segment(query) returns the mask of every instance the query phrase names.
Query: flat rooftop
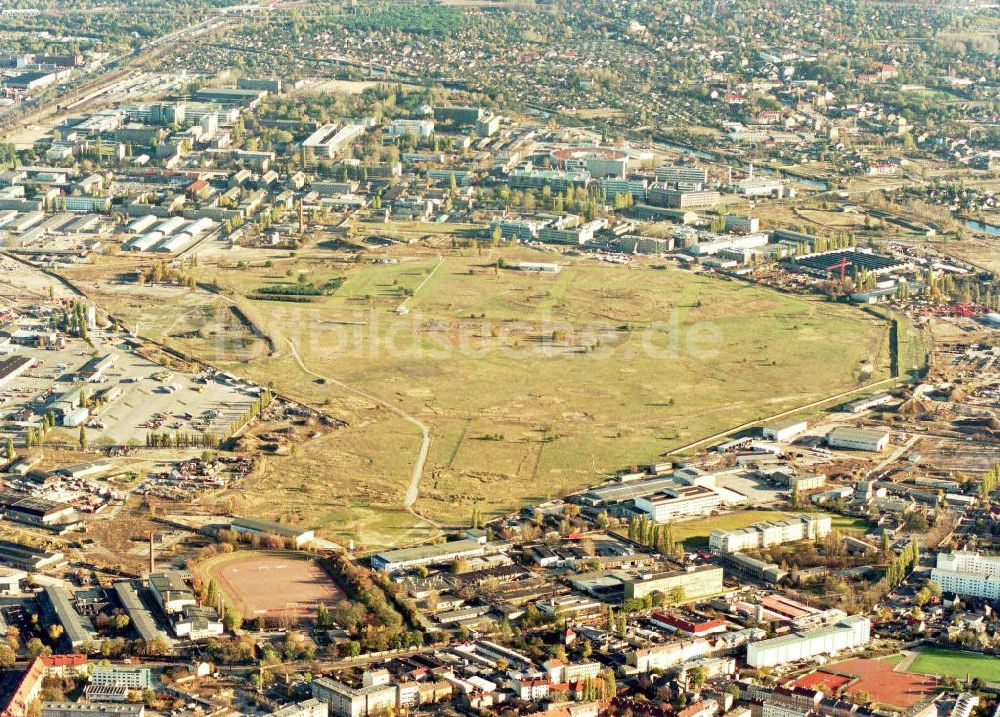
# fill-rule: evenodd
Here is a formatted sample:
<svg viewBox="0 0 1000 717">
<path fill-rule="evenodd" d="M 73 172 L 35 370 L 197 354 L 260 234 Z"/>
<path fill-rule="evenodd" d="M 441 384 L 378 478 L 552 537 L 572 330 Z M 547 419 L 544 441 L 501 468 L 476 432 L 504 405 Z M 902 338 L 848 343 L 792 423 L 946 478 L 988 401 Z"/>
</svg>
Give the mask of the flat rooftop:
<svg viewBox="0 0 1000 717">
<path fill-rule="evenodd" d="M 445 556 L 457 553 L 471 552 L 485 549 L 485 545 L 475 540 L 465 539 L 434 545 L 419 546 L 376 553 L 377 557 L 388 563 L 400 563 L 430 559 L 440 556 Z"/>
</svg>

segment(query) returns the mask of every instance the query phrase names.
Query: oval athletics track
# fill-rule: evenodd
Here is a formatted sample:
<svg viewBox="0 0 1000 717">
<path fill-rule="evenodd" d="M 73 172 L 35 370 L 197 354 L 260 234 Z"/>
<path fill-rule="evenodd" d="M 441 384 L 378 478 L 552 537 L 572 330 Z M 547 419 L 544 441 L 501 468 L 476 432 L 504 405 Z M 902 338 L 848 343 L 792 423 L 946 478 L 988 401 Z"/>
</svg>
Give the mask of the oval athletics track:
<svg viewBox="0 0 1000 717">
<path fill-rule="evenodd" d="M 229 601 L 248 619 L 270 615 L 284 615 L 298 619 L 313 616 L 320 602 L 330 607 L 347 597 L 315 558 L 304 556 L 254 553 L 243 555 L 235 553 L 222 556 L 223 560 L 211 561 L 203 569 L 207 577 L 214 579 Z"/>
</svg>

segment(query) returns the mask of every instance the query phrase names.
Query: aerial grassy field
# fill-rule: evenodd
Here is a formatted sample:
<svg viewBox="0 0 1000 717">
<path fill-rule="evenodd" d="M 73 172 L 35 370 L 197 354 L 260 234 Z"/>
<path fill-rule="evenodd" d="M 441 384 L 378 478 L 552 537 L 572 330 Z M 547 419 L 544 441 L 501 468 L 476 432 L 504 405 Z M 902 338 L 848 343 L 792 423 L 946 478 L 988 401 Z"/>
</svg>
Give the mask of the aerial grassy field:
<svg viewBox="0 0 1000 717">
<path fill-rule="evenodd" d="M 1000 658 L 970 652 L 933 648 L 920 650 L 908 669 L 912 673 L 932 675 L 940 677 L 951 676 L 963 680 L 969 677 L 973 679 L 979 678 L 987 682 L 1000 682 Z"/>
<path fill-rule="evenodd" d="M 831 525 L 834 530 L 838 530 L 844 533 L 859 533 L 863 534 L 872 528 L 874 524 L 865 518 L 844 516 L 837 514 L 831 514 Z"/>
<path fill-rule="evenodd" d="M 313 248 L 279 259 L 199 265 L 198 280 L 218 284 L 222 296 L 250 312 L 257 328 L 273 340 L 278 355 L 246 349 L 225 355 L 225 344 L 189 332 L 189 320 L 173 327 L 166 311 L 155 327 L 180 347 L 310 403 L 350 423 L 349 427 L 303 444 L 290 456 L 272 456 L 237 496 L 249 512 L 315 527 L 320 535 L 375 546 L 406 543 L 435 533 L 425 516 L 446 525 L 464 524 L 477 504 L 485 516 L 582 488 L 624 466 L 656 460 L 666 451 L 728 427 L 770 415 L 857 386 L 862 365 L 875 361 L 875 379 L 886 377 L 886 325 L 849 307 L 794 297 L 732 281 L 670 268 L 616 266 L 527 248 L 450 250 L 450 244 L 432 247 L 391 246 L 363 259 Z M 430 448 L 413 514 L 401 507 L 421 440 L 418 428 L 372 397 L 425 423 L 430 435 Z M 293 283 L 338 286 L 304 303 L 250 300 L 262 286 Z M 563 263 L 561 273 L 542 275 L 495 268 L 497 258 Z M 141 313 L 134 302 L 117 308 L 125 315 Z M 294 344 L 307 372 L 289 353 Z M 207 294 L 205 302 L 216 303 L 221 295 Z"/>
<path fill-rule="evenodd" d="M 788 517 L 790 513 L 785 512 L 761 510 L 741 510 L 735 512 L 701 518 L 693 520 L 675 523 L 670 527 L 675 540 L 684 542 L 686 548 L 690 549 L 708 546 L 708 535 L 715 529 L 734 530 L 746 527 L 755 523 L 767 520 L 775 520 Z"/>
<path fill-rule="evenodd" d="M 707 546 L 709 533 L 715 529 L 733 530 L 745 527 L 761 521 L 776 520 L 788 517 L 794 512 L 759 510 L 740 510 L 734 512 L 694 519 L 689 521 L 677 522 L 672 525 L 672 532 L 675 540 L 683 541 L 688 549 Z M 867 520 L 831 514 L 831 522 L 833 529 L 848 533 L 865 533 L 871 524 Z"/>
</svg>

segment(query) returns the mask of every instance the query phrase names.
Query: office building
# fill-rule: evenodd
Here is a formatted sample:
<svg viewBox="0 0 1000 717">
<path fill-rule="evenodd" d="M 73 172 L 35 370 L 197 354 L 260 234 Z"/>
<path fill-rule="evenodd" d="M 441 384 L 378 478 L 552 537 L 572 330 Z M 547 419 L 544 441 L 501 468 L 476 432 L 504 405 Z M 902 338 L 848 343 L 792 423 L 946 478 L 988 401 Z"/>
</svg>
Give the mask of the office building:
<svg viewBox="0 0 1000 717">
<path fill-rule="evenodd" d="M 642 177 L 626 178 L 606 177 L 599 179 L 599 183 L 604 192 L 608 201 L 613 201 L 618 196 L 624 194 L 630 195 L 635 202 L 642 202 L 646 200 L 647 196 L 648 179 Z"/>
<path fill-rule="evenodd" d="M 653 495 L 635 498 L 634 504 L 636 509 L 646 514 L 658 523 L 668 522 L 676 517 L 683 516 L 704 515 L 720 507 L 723 503 L 722 496 L 709 488 L 699 485 L 689 485 L 666 489 Z"/>
<path fill-rule="evenodd" d="M 943 591 L 963 596 L 979 597 L 991 600 L 1000 599 L 1000 557 L 986 556 L 974 551 L 955 551 L 951 553 L 940 553 L 937 557 L 937 564 L 931 575 L 931 579 L 940 584 Z"/>
<path fill-rule="evenodd" d="M 738 552 L 723 552 L 720 557 L 720 561 L 727 571 L 741 578 L 753 580 L 769 584 L 778 584 L 788 576 L 788 571 L 782 569 L 779 565 L 763 561 Z"/>
<path fill-rule="evenodd" d="M 711 549 L 722 552 L 735 552 L 765 548 L 776 545 L 803 540 L 814 540 L 827 536 L 831 530 L 831 518 L 827 515 L 809 515 L 801 514 L 790 518 L 771 521 L 763 521 L 744 528 L 729 530 L 715 529 L 709 534 L 709 544 Z"/>
<path fill-rule="evenodd" d="M 368 715 L 386 713 L 395 708 L 397 702 L 396 687 L 388 684 L 374 684 L 358 687 L 352 687 L 330 677 L 320 677 L 312 681 L 313 697 L 326 705 L 331 717 L 364 717 Z"/>
<path fill-rule="evenodd" d="M 96 213 L 109 211 L 112 203 L 111 197 L 105 196 L 70 195 L 62 197 L 61 201 L 63 208 L 67 211 L 83 213 L 90 212 Z"/>
<path fill-rule="evenodd" d="M 141 691 L 152 687 L 151 669 L 143 667 L 111 666 L 99 665 L 93 668 L 90 677 L 90 684 L 101 686 L 109 686 L 116 685 L 123 686 L 130 690 Z"/>
<path fill-rule="evenodd" d="M 596 232 L 607 227 L 607 219 L 600 218 L 575 227 L 559 229 L 553 226 L 541 228 L 538 232 L 537 237 L 539 241 L 547 243 L 554 243 L 576 245 L 590 244 L 594 239 Z"/>
<path fill-rule="evenodd" d="M 491 115 L 482 118 L 475 124 L 476 132 L 480 137 L 491 137 L 499 131 L 501 121 L 501 117 L 497 115 Z"/>
<path fill-rule="evenodd" d="M 796 489 L 801 492 L 816 490 L 825 487 L 826 477 L 823 473 L 796 473 L 790 474 L 778 475 L 782 482 L 782 486 L 790 490 Z"/>
<path fill-rule="evenodd" d="M 638 672 L 644 673 L 656 670 L 664 670 L 705 656 L 711 648 L 710 642 L 703 638 L 671 642 L 647 648 L 638 648 L 633 650 L 626 655 L 627 664 L 634 667 Z"/>
<path fill-rule="evenodd" d="M 396 137 L 403 136 L 410 134 L 415 136 L 422 140 L 427 140 L 434 132 L 435 124 L 432 120 L 424 119 L 395 119 L 389 125 L 386 131 L 388 135 Z"/>
<path fill-rule="evenodd" d="M 436 169 L 432 168 L 427 170 L 426 178 L 441 182 L 450 183 L 453 177 L 457 186 L 462 187 L 467 187 L 471 185 L 475 176 L 471 170 L 440 168 Z"/>
<path fill-rule="evenodd" d="M 679 189 L 662 182 L 655 182 L 647 189 L 647 201 L 650 205 L 669 208 L 682 209 L 696 207 L 711 207 L 721 202 L 721 194 L 716 191 L 695 189 L 689 190 Z"/>
<path fill-rule="evenodd" d="M 629 577 L 623 580 L 625 599 L 645 598 L 655 592 L 661 593 L 681 602 L 688 602 L 720 594 L 723 590 L 723 569 L 713 565 L 701 565 L 678 570 Z"/>
<path fill-rule="evenodd" d="M 724 215 L 724 227 L 725 231 L 735 233 L 756 233 L 760 231 L 760 222 L 758 217 L 757 217 L 729 213 Z"/>
<path fill-rule="evenodd" d="M 365 127 L 357 124 L 348 124 L 340 127 L 336 124 L 328 124 L 321 127 L 303 141 L 302 147 L 313 152 L 318 157 L 333 158 L 363 135 Z"/>
<path fill-rule="evenodd" d="M 707 183 L 708 179 L 708 170 L 705 168 L 687 165 L 674 165 L 670 166 L 660 166 L 655 169 L 655 175 L 658 182 L 675 185 L 681 183 L 693 185 L 703 185 Z"/>
</svg>

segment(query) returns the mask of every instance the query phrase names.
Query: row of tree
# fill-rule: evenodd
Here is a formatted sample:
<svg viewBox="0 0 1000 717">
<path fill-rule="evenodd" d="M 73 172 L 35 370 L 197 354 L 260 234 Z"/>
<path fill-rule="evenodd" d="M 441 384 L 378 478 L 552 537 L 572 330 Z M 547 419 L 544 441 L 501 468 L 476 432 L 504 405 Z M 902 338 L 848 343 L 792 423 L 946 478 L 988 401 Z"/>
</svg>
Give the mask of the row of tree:
<svg viewBox="0 0 1000 717">
<path fill-rule="evenodd" d="M 29 448 L 41 446 L 49 432 L 55 427 L 56 421 L 55 414 L 50 410 L 43 418 L 39 426 L 34 428 L 29 426 L 26 430 L 25 446 Z"/>
<path fill-rule="evenodd" d="M 889 588 L 895 588 L 903 582 L 910 571 L 914 567 L 919 563 L 920 555 L 919 543 L 914 535 L 909 544 L 896 556 L 891 560 L 886 570 L 885 579 Z"/>
<path fill-rule="evenodd" d="M 629 539 L 655 550 L 664 556 L 676 556 L 681 549 L 674 538 L 671 524 L 659 524 L 645 516 L 634 516 L 629 520 L 628 535 Z"/>
<path fill-rule="evenodd" d="M 264 388 L 260 395 L 242 415 L 230 424 L 229 431 L 229 436 L 231 437 L 260 415 L 273 399 L 273 392 L 268 388 Z"/>
<path fill-rule="evenodd" d="M 405 643 L 423 642 L 423 634 L 418 631 L 408 631 L 403 615 L 397 610 L 394 604 L 398 604 L 390 593 L 391 581 L 362 566 L 355 564 L 347 554 L 339 554 L 322 561 L 325 566 L 350 599 L 341 601 L 335 607 L 335 621 L 349 632 L 363 650 L 383 650 L 393 646 L 401 646 Z M 416 637 L 412 632 L 417 632 L 421 637 Z"/>
<path fill-rule="evenodd" d="M 192 447 L 213 448 L 219 447 L 220 442 L 219 438 L 207 433 L 192 433 L 176 431 L 172 433 L 168 432 L 147 432 L 145 438 L 145 444 L 147 448 L 188 448 Z"/>
<path fill-rule="evenodd" d="M 582 697 L 583 701 L 590 701 L 615 698 L 617 691 L 617 687 L 614 673 L 610 668 L 602 671 L 600 675 L 594 678 L 588 678 L 584 681 Z"/>
<path fill-rule="evenodd" d="M 985 472 L 981 480 L 980 487 L 980 495 L 985 498 L 988 497 L 1000 482 L 1000 463 L 996 463 L 992 468 Z"/>
</svg>

